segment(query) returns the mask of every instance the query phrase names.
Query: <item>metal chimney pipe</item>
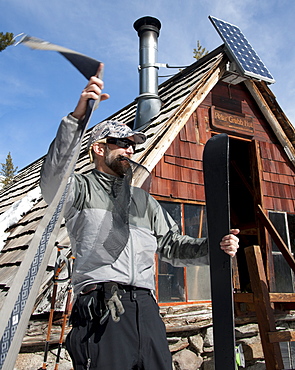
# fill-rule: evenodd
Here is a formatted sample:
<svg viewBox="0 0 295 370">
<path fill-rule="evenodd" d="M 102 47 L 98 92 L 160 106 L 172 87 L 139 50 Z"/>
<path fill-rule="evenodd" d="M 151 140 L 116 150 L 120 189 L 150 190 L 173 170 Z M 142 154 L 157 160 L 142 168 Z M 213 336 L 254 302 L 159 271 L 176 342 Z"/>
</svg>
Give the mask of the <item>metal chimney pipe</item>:
<svg viewBox="0 0 295 370">
<path fill-rule="evenodd" d="M 150 119 L 160 111 L 161 105 L 161 101 L 158 95 L 158 71 L 159 67 L 157 65 L 158 41 L 159 32 L 161 27 L 161 24 L 159 20 L 149 16 L 138 19 L 133 26 L 138 33 L 140 42 L 139 53 L 139 77 L 140 82 L 139 86 L 140 94 L 137 99 L 138 103 L 134 125 L 134 129 L 142 128 L 149 123 Z"/>
</svg>

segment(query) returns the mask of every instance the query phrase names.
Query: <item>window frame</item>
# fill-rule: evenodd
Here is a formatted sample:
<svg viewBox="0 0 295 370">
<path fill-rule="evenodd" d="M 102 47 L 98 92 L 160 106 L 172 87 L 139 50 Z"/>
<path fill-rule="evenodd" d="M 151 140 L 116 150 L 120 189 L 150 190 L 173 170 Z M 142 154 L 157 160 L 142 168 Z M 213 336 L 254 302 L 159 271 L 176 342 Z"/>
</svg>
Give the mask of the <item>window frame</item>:
<svg viewBox="0 0 295 370">
<path fill-rule="evenodd" d="M 182 267 L 183 271 L 184 289 L 184 300 L 180 301 L 161 302 L 159 295 L 159 258 L 157 254 L 155 256 L 155 276 L 156 298 L 158 302 L 159 306 L 174 306 L 181 305 L 200 304 L 204 304 L 211 303 L 211 298 L 206 299 L 202 300 L 188 299 L 188 290 L 187 271 L 188 267 Z M 201 237 L 199 232 L 206 231 L 207 226 L 205 202 L 197 201 L 185 201 L 181 200 L 169 199 L 162 197 L 155 197 L 161 206 L 163 202 L 170 203 L 176 203 L 180 205 L 180 223 L 181 235 L 185 235 L 185 222 L 186 224 L 185 215 L 185 205 L 193 205 L 202 207 L 203 212 L 202 221 L 202 227 L 199 227 L 198 233 L 198 237 Z M 211 295 L 210 288 L 208 294 Z M 207 267 L 209 271 L 209 265 L 205 267 Z M 208 270 L 208 277 L 210 274 Z M 210 287 L 210 281 L 209 284 Z"/>
<path fill-rule="evenodd" d="M 274 289 L 271 291 L 278 293 L 295 293 L 295 278 L 294 273 L 283 256 L 273 239 L 270 236 L 270 245 L 274 268 Z M 292 245 L 290 237 L 291 237 L 290 229 L 291 221 L 291 217 L 295 217 L 295 214 L 281 211 L 268 210 L 268 216 L 270 220 L 285 243 L 289 250 L 293 255 L 294 251 L 294 245 Z M 282 266 L 285 270 L 285 273 L 288 269 L 289 278 L 289 290 L 286 285 L 285 288 L 280 287 L 282 279 L 276 275 L 276 271 L 282 271 Z M 276 218 L 279 215 L 280 219 Z M 294 229 L 292 232 L 295 233 Z"/>
</svg>

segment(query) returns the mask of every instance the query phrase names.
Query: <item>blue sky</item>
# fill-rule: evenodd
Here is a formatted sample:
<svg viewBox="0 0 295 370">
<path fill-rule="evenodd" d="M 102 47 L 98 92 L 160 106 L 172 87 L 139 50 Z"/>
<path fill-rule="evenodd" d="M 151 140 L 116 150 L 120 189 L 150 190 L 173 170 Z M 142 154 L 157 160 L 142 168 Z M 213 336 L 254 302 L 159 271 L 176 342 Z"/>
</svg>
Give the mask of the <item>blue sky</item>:
<svg viewBox="0 0 295 370">
<path fill-rule="evenodd" d="M 295 0 L 122 0 L 102 1 L 78 0 L 0 0 L 0 16 L 1 32 L 25 33 L 86 54 L 105 63 L 105 91 L 112 95 L 108 101 L 103 102 L 92 118 L 91 126 L 109 116 L 134 100 L 138 94 L 138 37 L 133 27 L 134 21 L 143 16 L 149 15 L 158 18 L 162 24 L 159 40 L 159 52 L 158 61 L 172 65 L 189 65 L 194 62 L 193 53 L 197 40 L 210 51 L 223 43 L 208 18 L 211 15 L 240 27 L 246 37 L 272 74 L 277 82 L 270 86 L 279 103 L 293 124 L 295 121 L 295 76 L 294 72 L 295 58 L 295 30 L 294 24 Z M 39 158 L 46 153 L 49 145 L 54 136 L 61 117 L 73 110 L 86 81 L 84 77 L 58 53 L 47 51 L 36 51 L 21 45 L 10 47 L 0 53 L 0 114 L 1 124 L 0 147 L 0 163 L 4 162 L 10 150 L 14 164 L 21 169 Z M 159 75 L 171 74 L 171 70 L 161 68 Z"/>
</svg>

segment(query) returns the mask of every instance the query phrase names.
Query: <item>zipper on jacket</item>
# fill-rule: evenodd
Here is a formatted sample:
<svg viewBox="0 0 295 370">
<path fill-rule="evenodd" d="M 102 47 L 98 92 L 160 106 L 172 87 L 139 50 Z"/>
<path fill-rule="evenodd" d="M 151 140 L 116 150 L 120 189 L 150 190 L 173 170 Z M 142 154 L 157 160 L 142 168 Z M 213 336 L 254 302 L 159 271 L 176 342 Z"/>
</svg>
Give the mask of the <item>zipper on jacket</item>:
<svg viewBox="0 0 295 370">
<path fill-rule="evenodd" d="M 130 256 L 131 272 L 130 281 L 130 285 L 134 285 L 135 281 L 134 282 L 135 272 L 134 255 L 134 249 L 132 237 L 132 233 L 130 232 L 129 231 L 130 248 Z"/>
</svg>

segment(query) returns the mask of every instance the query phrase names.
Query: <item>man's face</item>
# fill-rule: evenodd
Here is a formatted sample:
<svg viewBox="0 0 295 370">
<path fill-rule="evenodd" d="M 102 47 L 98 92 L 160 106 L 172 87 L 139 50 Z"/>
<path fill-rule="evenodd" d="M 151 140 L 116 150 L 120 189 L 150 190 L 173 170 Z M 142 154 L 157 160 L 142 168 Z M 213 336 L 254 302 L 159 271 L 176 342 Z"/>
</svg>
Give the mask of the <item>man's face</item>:
<svg viewBox="0 0 295 370">
<path fill-rule="evenodd" d="M 134 149 L 131 145 L 126 148 L 122 148 L 116 144 L 108 143 L 105 146 L 105 150 L 104 161 L 106 166 L 111 170 L 111 174 L 121 177 L 125 175 L 130 166 L 128 159 L 130 159 L 134 153 Z M 128 140 L 134 142 L 134 138 L 129 136 Z"/>
</svg>

